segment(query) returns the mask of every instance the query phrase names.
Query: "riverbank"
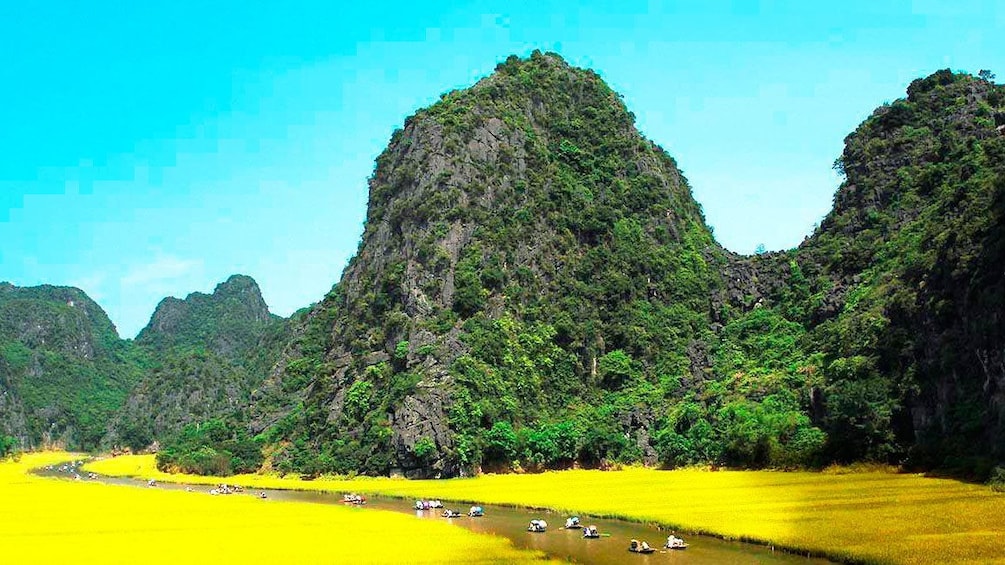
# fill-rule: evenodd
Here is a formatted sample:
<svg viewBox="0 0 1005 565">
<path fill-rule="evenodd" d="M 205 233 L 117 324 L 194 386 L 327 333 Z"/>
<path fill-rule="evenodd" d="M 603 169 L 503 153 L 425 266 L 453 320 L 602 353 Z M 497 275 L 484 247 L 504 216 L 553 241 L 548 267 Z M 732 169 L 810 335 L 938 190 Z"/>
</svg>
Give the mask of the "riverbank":
<svg viewBox="0 0 1005 565">
<path fill-rule="evenodd" d="M 982 486 L 909 474 L 878 472 L 835 474 L 804 472 L 726 471 L 626 469 L 619 471 L 566 471 L 527 475 L 494 475 L 442 481 L 416 481 L 385 479 L 320 479 L 311 481 L 273 476 L 249 475 L 221 478 L 165 474 L 155 470 L 153 456 L 125 456 L 91 463 L 87 468 L 102 474 L 208 484 L 223 482 L 251 487 L 333 491 L 352 491 L 410 498 L 431 498 L 533 507 L 662 524 L 687 531 L 751 541 L 852 562 L 881 563 L 1005 563 L 1005 498 Z"/>
<path fill-rule="evenodd" d="M 29 470 L 75 459 L 74 454 L 51 452 L 24 455 L 18 462 L 0 462 L 0 561 L 20 564 L 72 562 L 77 563 L 169 564 L 186 563 L 441 563 L 445 562 L 508 563 L 541 562 L 544 553 L 516 549 L 504 538 L 474 533 L 439 522 L 422 521 L 394 512 L 356 509 L 339 506 L 260 500 L 250 497 L 213 497 L 186 492 L 108 485 L 86 480 L 54 480 L 31 475 Z"/>
</svg>

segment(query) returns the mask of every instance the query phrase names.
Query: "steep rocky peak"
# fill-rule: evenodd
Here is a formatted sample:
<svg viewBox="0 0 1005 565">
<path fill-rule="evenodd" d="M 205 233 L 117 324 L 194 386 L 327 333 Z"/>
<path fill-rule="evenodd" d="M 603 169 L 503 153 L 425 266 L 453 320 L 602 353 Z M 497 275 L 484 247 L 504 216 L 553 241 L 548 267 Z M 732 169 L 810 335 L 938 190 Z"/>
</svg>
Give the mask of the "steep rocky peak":
<svg viewBox="0 0 1005 565">
<path fill-rule="evenodd" d="M 433 442 L 441 456 L 429 466 L 451 473 L 454 434 L 474 438 L 481 420 L 449 421 L 447 412 L 456 396 L 495 405 L 520 402 L 524 419 L 564 410 L 566 400 L 596 385 L 598 359 L 617 349 L 642 358 L 658 351 L 658 365 L 679 367 L 687 379 L 702 380 L 707 353 L 704 343 L 682 333 L 657 343 L 658 329 L 675 324 L 704 328 L 721 280 L 712 265 L 725 260 L 672 157 L 639 133 L 621 98 L 594 72 L 570 66 L 558 56 L 536 52 L 527 58 L 511 57 L 473 87 L 444 94 L 439 102 L 410 116 L 379 157 L 369 184 L 370 194 L 364 235 L 334 292 L 307 316 L 301 335 L 272 374 L 254 420 L 268 426 L 292 411 L 290 390 L 312 408 L 303 423 L 327 429 L 311 441 L 320 444 L 345 433 L 370 440 L 384 433 L 380 448 L 369 442 L 359 451 L 372 452 L 373 460 L 361 467 L 371 470 L 395 463 L 407 469 L 422 466 L 411 454 L 420 437 Z M 536 332 L 554 348 L 529 356 L 540 362 L 531 383 L 488 394 L 464 376 L 465 363 L 496 363 L 491 344 Z M 387 415 L 391 434 L 376 429 L 367 413 Z M 353 403 L 361 389 L 374 391 L 363 407 Z M 332 455 L 343 461 L 349 452 Z"/>
<path fill-rule="evenodd" d="M 103 309 L 82 290 L 74 287 L 43 285 L 32 287 L 20 287 L 6 283 L 0 286 L 0 309 L 4 313 L 0 318 L 0 337 L 22 342 L 29 347 L 63 351 L 79 357 L 90 358 L 108 348 L 119 338 L 114 326 Z"/>
<path fill-rule="evenodd" d="M 535 52 L 525 60 L 513 55 L 497 66 L 495 72 L 469 88 L 445 93 L 438 102 L 406 119 L 404 127 L 394 133 L 387 149 L 377 158 L 377 168 L 371 180 L 367 227 L 375 227 L 387 219 L 395 225 L 407 209 L 391 207 L 408 195 L 403 190 L 420 190 L 434 199 L 448 195 L 458 206 L 491 208 L 506 203 L 506 192 L 515 188 L 522 193 L 532 190 L 549 191 L 566 188 L 563 184 L 524 178 L 526 172 L 539 173 L 557 164 L 537 157 L 559 157 L 571 161 L 574 169 L 584 170 L 596 160 L 624 158 L 629 166 L 612 174 L 621 179 L 640 172 L 660 177 L 666 190 L 673 193 L 691 213 L 702 214 L 683 183 L 673 160 L 634 129 L 634 117 L 621 98 L 594 71 L 570 66 L 558 54 Z M 419 220 L 429 220 L 423 208 Z M 504 174 L 493 177 L 502 168 Z"/>
<path fill-rule="evenodd" d="M 259 322 L 268 321 L 270 314 L 257 282 L 251 277 L 246 275 L 234 274 L 216 287 L 212 296 L 216 299 L 235 300 L 246 308 L 246 312 L 249 318 Z"/>
<path fill-rule="evenodd" d="M 175 345 L 208 346 L 216 350 L 232 352 L 234 340 L 247 343 L 254 341 L 250 336 L 259 334 L 262 327 L 273 319 L 254 279 L 244 275 L 234 275 L 217 285 L 212 295 L 199 292 L 190 293 L 184 300 L 169 296 L 159 303 L 148 324 L 136 338 L 139 343 L 159 347 L 166 347 Z"/>
</svg>

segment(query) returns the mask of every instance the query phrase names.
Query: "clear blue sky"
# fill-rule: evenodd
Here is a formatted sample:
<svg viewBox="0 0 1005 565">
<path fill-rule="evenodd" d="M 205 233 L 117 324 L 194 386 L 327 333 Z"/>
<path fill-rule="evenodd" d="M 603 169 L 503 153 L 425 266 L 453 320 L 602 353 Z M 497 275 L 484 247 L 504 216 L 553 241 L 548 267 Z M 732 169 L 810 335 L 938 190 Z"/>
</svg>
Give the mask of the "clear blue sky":
<svg viewBox="0 0 1005 565">
<path fill-rule="evenodd" d="M 335 282 L 358 244 L 366 201 L 366 178 L 394 128 L 416 109 L 434 102 L 442 92 L 471 84 L 511 53 L 525 55 L 535 48 L 559 52 L 572 63 L 596 69 L 625 98 L 643 133 L 675 155 L 721 244 L 738 252 L 795 247 L 827 211 L 839 181 L 831 169 L 845 136 L 878 105 L 901 96 L 911 80 L 945 67 L 973 72 L 986 67 L 1005 75 L 1005 10 L 998 1 L 846 1 L 829 3 L 800 1 L 608 2 L 527 2 L 338 3 L 158 2 L 2 2 L 0 13 L 0 278 L 22 286 L 45 283 L 78 285 L 103 305 L 125 338 L 135 336 L 162 297 L 209 290 L 233 272 L 256 277 L 272 310 L 284 315 L 319 299 Z"/>
</svg>

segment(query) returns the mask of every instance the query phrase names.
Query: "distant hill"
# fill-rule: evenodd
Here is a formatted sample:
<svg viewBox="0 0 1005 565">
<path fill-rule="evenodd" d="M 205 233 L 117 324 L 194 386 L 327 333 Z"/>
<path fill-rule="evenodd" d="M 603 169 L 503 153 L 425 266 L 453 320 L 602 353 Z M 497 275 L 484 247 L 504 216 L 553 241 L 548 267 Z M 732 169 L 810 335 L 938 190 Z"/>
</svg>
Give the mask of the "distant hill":
<svg viewBox="0 0 1005 565">
<path fill-rule="evenodd" d="M 270 313 L 253 278 L 236 273 L 216 287 L 212 295 L 194 293 L 182 300 L 171 298 L 164 299 L 136 340 L 137 345 L 148 353 L 152 360 L 150 369 L 129 396 L 106 441 L 110 444 L 121 443 L 140 448 L 179 430 L 184 424 L 219 417 L 244 418 L 252 389 L 261 384 L 285 343 L 287 331 L 286 320 Z"/>
<path fill-rule="evenodd" d="M 8 283 L 0 283 L 0 409 L 0 432 L 17 438 L 27 448 L 49 445 L 87 450 L 96 447 L 112 414 L 119 408 L 127 393 L 140 378 L 142 359 L 128 342 L 120 340 L 114 327 L 103 310 L 78 288 L 53 286 L 17 287 Z"/>
<path fill-rule="evenodd" d="M 13 437 L 26 449 L 52 445 L 85 450 L 124 444 L 139 450 L 178 431 L 184 424 L 222 417 L 245 420 L 251 391 L 262 382 L 288 338 L 288 321 L 270 313 L 253 278 L 236 274 L 219 285 L 211 296 L 195 292 L 185 299 L 165 298 L 135 342 L 121 339 L 104 311 L 78 288 L 46 286 L 23 288 L 0 282 L 0 435 Z"/>
<path fill-rule="evenodd" d="M 106 440 L 108 444 L 124 443 L 134 448 L 141 448 L 178 430 L 186 424 L 219 417 L 244 418 L 252 389 L 261 384 L 285 343 L 288 329 L 286 320 L 270 313 L 257 284 L 250 276 L 234 275 L 218 285 L 212 294 L 192 293 L 183 300 L 169 297 L 161 301 L 148 324 L 137 336 L 136 345 L 146 351 L 151 361 L 150 368 L 129 395 Z"/>
</svg>

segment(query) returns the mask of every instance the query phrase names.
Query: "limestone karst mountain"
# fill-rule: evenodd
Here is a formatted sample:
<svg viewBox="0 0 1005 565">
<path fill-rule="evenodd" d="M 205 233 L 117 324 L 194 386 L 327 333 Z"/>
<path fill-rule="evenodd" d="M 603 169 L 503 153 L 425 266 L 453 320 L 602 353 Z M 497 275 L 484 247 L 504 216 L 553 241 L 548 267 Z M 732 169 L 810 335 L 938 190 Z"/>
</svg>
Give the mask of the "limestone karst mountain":
<svg viewBox="0 0 1005 565">
<path fill-rule="evenodd" d="M 143 377 L 131 391 L 104 441 L 107 445 L 122 444 L 138 450 L 176 433 L 186 424 L 217 418 L 243 420 L 247 410 L 251 391 L 262 383 L 288 339 L 288 320 L 271 314 L 254 279 L 243 275 L 233 275 L 217 286 L 212 294 L 193 293 L 182 299 L 167 297 L 158 305 L 149 323 L 137 336 L 136 345 L 148 354 L 149 362 Z"/>
<path fill-rule="evenodd" d="M 53 286 L 20 287 L 0 282 L 0 434 L 16 438 L 21 447 L 59 446 L 84 449 L 96 447 L 109 420 L 140 376 L 129 344 L 120 340 L 113 325 L 103 310 L 82 291 L 76 288 Z"/>
<path fill-rule="evenodd" d="M 275 462 L 293 470 L 386 472 L 399 468 L 411 476 L 453 474 L 479 466 L 598 464 L 604 461 L 693 462 L 780 466 L 867 458 L 952 466 L 978 456 L 985 463 L 1001 455 L 1002 198 L 1002 89 L 985 80 L 944 70 L 912 84 L 907 99 L 880 108 L 851 135 L 838 165 L 847 177 L 820 229 L 796 250 L 753 257 L 739 257 L 718 247 L 672 157 L 640 135 L 621 99 L 593 72 L 571 67 L 556 55 L 536 53 L 526 59 L 511 58 L 470 89 L 450 93 L 406 120 L 377 161 L 360 249 L 331 293 L 314 308 L 253 407 L 253 425 L 279 446 Z"/>
<path fill-rule="evenodd" d="M 820 227 L 795 250 L 739 256 L 718 246 L 674 158 L 640 134 L 625 103 L 596 73 L 570 66 L 557 55 L 536 52 L 526 59 L 511 57 L 471 88 L 452 92 L 408 118 L 376 162 L 360 249 L 328 296 L 286 322 L 270 315 L 253 280 L 234 276 L 212 294 L 164 300 L 135 344 L 119 340 L 99 307 L 68 289 L 39 291 L 0 285 L 0 432 L 34 444 L 61 438 L 89 447 L 106 431 L 98 424 L 118 410 L 106 442 L 140 445 L 169 436 L 182 425 L 225 416 L 257 433 L 273 469 L 310 474 L 328 472 L 449 476 L 477 469 L 538 468 L 630 462 L 790 467 L 839 461 L 878 460 L 984 475 L 1005 457 L 1005 134 L 1005 89 L 984 78 L 944 70 L 910 84 L 906 98 L 881 106 L 848 137 L 836 167 L 846 177 Z"/>
</svg>

